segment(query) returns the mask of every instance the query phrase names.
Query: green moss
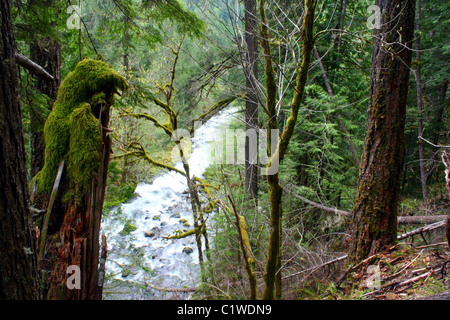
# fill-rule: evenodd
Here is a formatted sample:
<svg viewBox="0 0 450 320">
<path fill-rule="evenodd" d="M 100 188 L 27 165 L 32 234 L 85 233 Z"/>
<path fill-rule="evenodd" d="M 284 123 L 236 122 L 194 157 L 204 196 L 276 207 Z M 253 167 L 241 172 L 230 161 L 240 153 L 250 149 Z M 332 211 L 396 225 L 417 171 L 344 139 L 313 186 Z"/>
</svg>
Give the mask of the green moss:
<svg viewBox="0 0 450 320">
<path fill-rule="evenodd" d="M 118 233 L 122 236 L 125 236 L 129 234 L 137 229 L 137 227 L 129 223 L 126 223 L 124 226 L 123 230 Z"/>
<path fill-rule="evenodd" d="M 96 175 L 99 164 L 99 150 L 101 146 L 102 133 L 98 121 L 91 111 L 91 104 L 105 103 L 105 91 L 126 90 L 128 86 L 124 77 L 115 72 L 108 64 L 99 60 L 83 59 L 66 78 L 60 86 L 55 104 L 45 124 L 44 131 L 46 147 L 45 152 L 45 163 L 43 169 L 35 176 L 39 192 L 50 194 L 58 167 L 62 160 L 66 160 L 66 165 L 71 192 L 65 199 L 81 196 L 89 189 L 91 180 Z"/>
</svg>

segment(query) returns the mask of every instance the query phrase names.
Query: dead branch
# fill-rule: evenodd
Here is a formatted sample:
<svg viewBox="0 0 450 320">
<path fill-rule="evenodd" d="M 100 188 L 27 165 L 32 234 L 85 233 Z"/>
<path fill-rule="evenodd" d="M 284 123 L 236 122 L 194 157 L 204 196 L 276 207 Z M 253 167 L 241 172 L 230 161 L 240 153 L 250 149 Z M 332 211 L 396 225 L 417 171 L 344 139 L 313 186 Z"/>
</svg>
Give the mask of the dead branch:
<svg viewBox="0 0 450 320">
<path fill-rule="evenodd" d="M 54 81 L 55 80 L 53 76 L 47 72 L 44 68 L 39 65 L 25 56 L 22 55 L 18 53 L 15 53 L 15 59 L 18 64 L 30 71 L 36 75 L 45 79 L 48 80 Z"/>
<path fill-rule="evenodd" d="M 317 266 L 312 267 L 298 272 L 293 274 L 282 277 L 282 281 L 283 280 L 302 274 L 307 272 L 311 272 L 310 273 L 308 276 L 310 275 L 319 269 L 325 266 L 341 261 L 346 259 L 348 255 L 346 253 L 346 255 L 333 259 L 327 262 L 321 264 Z"/>
<path fill-rule="evenodd" d="M 401 240 L 413 235 L 420 234 L 424 232 L 429 231 L 442 227 L 446 225 L 446 221 L 444 220 L 437 222 L 424 226 L 408 232 L 402 234 L 397 237 L 397 240 Z"/>
<path fill-rule="evenodd" d="M 103 233 L 102 237 L 101 250 L 99 265 L 99 274 L 98 285 L 101 287 L 103 287 L 105 273 L 105 269 L 107 254 L 108 250 L 107 249 L 107 239 L 105 235 Z"/>
<path fill-rule="evenodd" d="M 47 210 L 45 214 L 44 220 L 41 232 L 41 239 L 39 247 L 39 252 L 37 262 L 38 260 L 38 269 L 41 269 L 43 260 L 45 253 L 45 248 L 47 239 L 47 235 L 48 227 L 53 207 L 59 187 L 60 182 L 62 174 L 64 169 L 64 165 L 65 161 L 64 160 L 60 163 L 59 167 L 51 194 Z"/>
</svg>

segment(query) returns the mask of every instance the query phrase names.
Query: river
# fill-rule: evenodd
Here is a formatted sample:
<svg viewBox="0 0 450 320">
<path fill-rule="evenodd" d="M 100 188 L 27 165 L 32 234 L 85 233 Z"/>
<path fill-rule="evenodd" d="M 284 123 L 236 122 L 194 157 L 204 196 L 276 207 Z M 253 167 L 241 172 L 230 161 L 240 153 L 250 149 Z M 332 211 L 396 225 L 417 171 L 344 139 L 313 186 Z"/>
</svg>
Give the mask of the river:
<svg viewBox="0 0 450 320">
<path fill-rule="evenodd" d="M 131 299 L 135 300 L 152 299 L 187 299 L 191 298 L 192 293 L 174 293 L 164 292 L 155 288 L 177 288 L 196 287 L 200 281 L 200 270 L 197 247 L 194 236 L 181 239 L 174 239 L 170 240 L 163 238 L 173 234 L 178 230 L 189 230 L 193 228 L 193 219 L 191 207 L 188 197 L 185 177 L 175 172 L 166 172 L 155 178 L 152 183 L 142 183 L 138 184 L 135 191 L 137 195 L 134 199 L 115 208 L 102 219 L 102 233 L 107 236 L 108 252 L 106 264 L 106 273 L 103 293 L 104 299 Z M 232 107 L 220 112 L 200 127 L 196 129 L 192 138 L 192 152 L 188 160 L 191 174 L 200 177 L 212 162 L 212 141 L 223 134 L 235 115 L 237 108 Z M 174 166 L 182 170 L 181 161 Z"/>
</svg>

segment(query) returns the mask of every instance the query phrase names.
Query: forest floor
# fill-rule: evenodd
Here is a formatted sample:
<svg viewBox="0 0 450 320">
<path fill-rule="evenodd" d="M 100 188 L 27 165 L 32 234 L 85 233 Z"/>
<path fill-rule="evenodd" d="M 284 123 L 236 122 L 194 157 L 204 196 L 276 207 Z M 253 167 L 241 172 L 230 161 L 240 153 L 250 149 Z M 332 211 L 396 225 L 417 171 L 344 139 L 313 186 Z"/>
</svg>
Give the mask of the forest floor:
<svg viewBox="0 0 450 320">
<path fill-rule="evenodd" d="M 400 243 L 378 254 L 372 256 L 355 266 L 345 270 L 335 282 L 330 283 L 322 293 L 308 298 L 317 299 L 329 299 L 338 300 L 353 299 L 376 300 L 412 300 L 421 299 L 450 300 L 450 254 L 446 242 L 438 245 L 412 247 L 408 244 Z"/>
</svg>

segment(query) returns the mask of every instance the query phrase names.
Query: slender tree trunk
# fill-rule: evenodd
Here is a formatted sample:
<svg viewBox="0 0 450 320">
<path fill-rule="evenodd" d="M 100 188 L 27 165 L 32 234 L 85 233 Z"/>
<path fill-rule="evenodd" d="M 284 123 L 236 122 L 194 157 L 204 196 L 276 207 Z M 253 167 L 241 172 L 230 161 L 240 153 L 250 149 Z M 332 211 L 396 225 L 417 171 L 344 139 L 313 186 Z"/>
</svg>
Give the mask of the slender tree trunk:
<svg viewBox="0 0 450 320">
<path fill-rule="evenodd" d="M 0 299 L 39 299 L 39 294 L 36 259 L 36 251 L 30 228 L 29 194 L 22 126 L 22 120 L 18 94 L 19 86 L 15 58 L 15 37 L 13 31 L 10 10 L 10 0 L 0 0 L 0 26 L 1 30 L 0 45 L 0 103 L 0 216 Z"/>
<path fill-rule="evenodd" d="M 278 170 L 273 174 L 268 174 L 267 178 L 270 190 L 269 198 L 271 206 L 270 217 L 270 232 L 268 254 L 266 265 L 266 273 L 264 278 L 265 284 L 262 298 L 268 300 L 281 297 L 281 246 L 282 214 L 282 195 L 283 189 L 280 183 Z M 298 69 L 298 73 L 296 79 L 296 85 L 291 105 L 291 113 L 281 136 L 277 144 L 276 153 L 272 157 L 268 167 L 272 167 L 275 157 L 281 162 L 285 155 L 297 121 L 299 108 L 304 97 L 304 89 L 306 85 L 311 56 L 314 45 L 313 27 L 314 21 L 314 15 L 317 2 L 314 0 L 306 0 L 302 34 L 302 60 Z M 278 130 L 278 120 L 276 108 L 277 88 L 269 40 L 270 39 L 269 30 L 265 16 L 264 1 L 260 0 L 261 32 L 261 44 L 264 50 L 265 62 L 266 93 L 267 99 L 266 104 L 268 112 L 268 146 L 272 151 L 271 140 L 273 130 Z"/>
<path fill-rule="evenodd" d="M 450 200 L 450 158 L 445 149 L 442 153 L 442 161 L 446 169 L 445 168 L 444 174 L 445 172 L 445 177 L 447 193 Z M 447 241 L 450 248 L 450 211 L 449 211 L 447 216 L 446 225 L 446 233 Z"/>
<path fill-rule="evenodd" d="M 246 51 L 245 55 L 246 91 L 246 109 L 245 113 L 246 119 L 246 129 L 255 130 L 255 133 L 258 134 L 258 100 L 257 95 L 258 89 L 257 85 L 258 81 L 257 54 L 257 46 L 258 48 L 256 33 L 257 13 L 256 0 L 244 0 L 245 12 L 245 33 Z M 257 201 L 258 181 L 257 153 L 255 154 L 250 154 L 250 147 L 248 143 L 258 141 L 258 139 L 251 140 L 248 136 L 245 142 L 245 158 L 246 180 L 246 190 L 253 199 Z M 257 148 L 253 148 L 253 150 L 257 150 Z"/>
<path fill-rule="evenodd" d="M 423 124 L 422 115 L 423 109 L 422 92 L 421 69 L 421 47 L 420 43 L 421 39 L 421 0 L 416 0 L 416 54 L 417 68 L 415 74 L 417 97 L 418 123 L 418 135 L 421 136 L 423 135 Z M 424 146 L 424 143 L 420 138 L 418 142 L 419 152 L 419 157 L 420 171 L 422 190 L 423 198 L 425 205 L 428 199 L 427 184 L 427 175 L 425 171 Z"/>
<path fill-rule="evenodd" d="M 61 55 L 61 46 L 59 42 L 54 40 L 50 37 L 39 38 L 35 37 L 30 47 L 30 59 L 41 66 L 54 77 L 55 81 L 50 81 L 36 76 L 35 90 L 40 94 L 44 94 L 48 96 L 48 112 L 43 112 L 42 107 L 30 106 L 31 148 L 31 177 L 35 176 L 43 167 L 45 159 L 45 143 L 43 133 L 44 124 L 46 119 L 44 115 L 50 111 L 55 100 L 60 83 Z"/>
<path fill-rule="evenodd" d="M 349 262 L 356 262 L 380 250 L 385 246 L 396 241 L 397 225 L 397 207 L 399 198 L 400 182 L 404 157 L 404 132 L 408 86 L 409 70 L 412 54 L 411 47 L 414 29 L 414 2 L 410 0 L 377 0 L 376 4 L 381 8 L 381 29 L 375 29 L 373 45 L 370 96 L 364 148 L 360 169 L 360 175 L 356 201 L 354 207 L 350 226 L 351 240 L 349 251 Z"/>
</svg>

